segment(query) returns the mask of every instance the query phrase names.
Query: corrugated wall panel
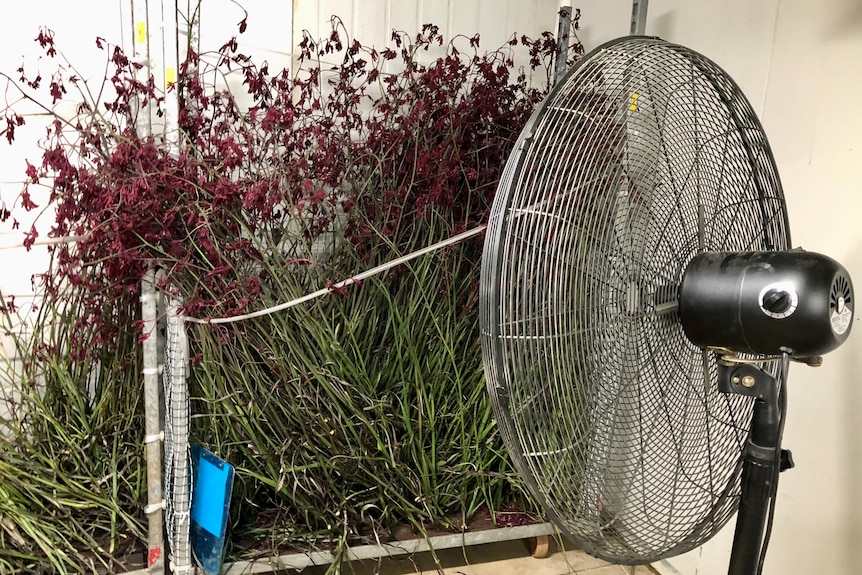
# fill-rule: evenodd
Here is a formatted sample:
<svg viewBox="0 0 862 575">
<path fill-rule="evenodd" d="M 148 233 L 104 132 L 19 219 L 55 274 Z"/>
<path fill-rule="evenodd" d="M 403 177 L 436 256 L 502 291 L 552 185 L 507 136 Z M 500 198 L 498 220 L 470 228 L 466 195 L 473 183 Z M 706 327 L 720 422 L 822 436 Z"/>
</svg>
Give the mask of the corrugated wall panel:
<svg viewBox="0 0 862 575">
<path fill-rule="evenodd" d="M 420 21 L 418 0 L 390 0 L 388 8 L 388 30 L 386 34 L 386 38 L 388 42 L 389 33 L 392 29 L 404 31 L 415 31 Z"/>
<path fill-rule="evenodd" d="M 448 40 L 460 35 L 471 37 L 478 32 L 480 36 L 480 51 L 489 51 L 501 47 L 515 34 L 537 37 L 544 31 L 556 32 L 559 0 L 538 0 L 531 2 L 516 0 L 293 0 L 294 48 L 306 29 L 315 39 L 329 35 L 331 16 L 338 15 L 351 37 L 378 48 L 392 45 L 391 36 L 393 30 L 405 32 L 412 36 L 421 30 L 422 25 L 430 23 L 438 26 L 443 37 Z M 425 60 L 436 58 L 446 52 L 442 47 L 423 54 Z M 542 71 L 535 81 L 544 82 L 546 77 Z M 516 63 L 526 66 L 528 60 L 525 56 Z M 468 45 L 465 39 L 462 43 L 466 49 Z"/>
<path fill-rule="evenodd" d="M 389 11 L 392 3 L 400 3 L 396 0 L 353 0 L 354 5 L 353 12 L 352 36 L 363 42 L 365 38 L 374 39 L 374 44 L 386 42 L 390 34 Z"/>
<path fill-rule="evenodd" d="M 454 16 L 453 12 L 454 8 L 452 2 L 448 1 L 432 0 L 417 0 L 419 21 L 417 23 L 417 30 L 424 24 L 434 24 L 438 26 L 445 36 L 451 35 L 453 20 Z M 459 3 L 459 8 L 466 8 L 475 2 L 469 1 L 463 1 Z M 365 17 L 364 14 L 359 17 Z"/>
<path fill-rule="evenodd" d="M 476 33 L 481 34 L 483 48 L 490 49 L 500 46 L 515 33 L 535 36 L 546 30 L 555 32 L 559 0 L 537 0 L 533 2 L 514 0 L 293 0 L 294 38 L 300 38 L 303 28 L 318 37 L 329 32 L 329 18 L 335 14 L 342 19 L 348 31 L 363 43 L 378 46 L 387 45 L 393 29 L 415 34 L 426 23 L 436 24 L 445 38 L 460 34 L 471 36 Z"/>
</svg>

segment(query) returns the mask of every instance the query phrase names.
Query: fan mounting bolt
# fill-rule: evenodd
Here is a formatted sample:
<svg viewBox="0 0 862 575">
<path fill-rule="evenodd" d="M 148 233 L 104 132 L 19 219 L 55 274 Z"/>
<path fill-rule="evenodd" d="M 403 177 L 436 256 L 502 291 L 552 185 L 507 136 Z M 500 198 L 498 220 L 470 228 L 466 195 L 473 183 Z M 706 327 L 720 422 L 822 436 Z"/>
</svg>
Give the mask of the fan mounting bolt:
<svg viewBox="0 0 862 575">
<path fill-rule="evenodd" d="M 731 379 L 732 383 L 735 385 L 743 384 L 741 385 L 749 389 L 755 385 L 756 381 L 755 377 L 751 375 L 746 375 L 740 378 L 738 375 L 734 375 Z"/>
</svg>

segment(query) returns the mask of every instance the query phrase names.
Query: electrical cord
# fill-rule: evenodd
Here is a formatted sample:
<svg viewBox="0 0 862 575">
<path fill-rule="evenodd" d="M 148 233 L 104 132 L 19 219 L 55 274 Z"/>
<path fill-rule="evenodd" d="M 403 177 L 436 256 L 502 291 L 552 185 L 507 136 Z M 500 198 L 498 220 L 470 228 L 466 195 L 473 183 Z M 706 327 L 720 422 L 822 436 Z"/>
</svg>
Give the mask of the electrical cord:
<svg viewBox="0 0 862 575">
<path fill-rule="evenodd" d="M 184 316 L 183 319 L 188 322 L 202 324 L 222 324 L 236 322 L 275 313 L 328 294 L 354 284 L 358 284 L 365 279 L 412 260 L 418 257 L 457 243 L 484 232 L 488 224 L 483 224 L 471 230 L 458 234 L 447 239 L 405 255 L 396 259 L 377 266 L 361 273 L 290 301 L 286 302 L 264 309 L 241 315 L 216 318 L 199 318 Z"/>
</svg>

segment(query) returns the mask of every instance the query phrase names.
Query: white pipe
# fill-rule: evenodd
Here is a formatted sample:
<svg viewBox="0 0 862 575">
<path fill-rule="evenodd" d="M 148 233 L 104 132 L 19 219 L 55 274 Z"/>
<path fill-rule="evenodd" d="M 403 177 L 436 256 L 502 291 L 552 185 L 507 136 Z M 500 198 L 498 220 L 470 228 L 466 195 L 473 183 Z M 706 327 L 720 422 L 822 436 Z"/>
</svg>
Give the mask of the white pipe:
<svg viewBox="0 0 862 575">
<path fill-rule="evenodd" d="M 318 298 L 355 284 L 359 284 L 363 280 L 408 262 L 421 256 L 457 243 L 484 232 L 488 224 L 483 224 L 475 228 L 405 255 L 323 288 L 290 301 L 243 315 L 214 318 L 197 318 L 186 316 L 185 321 L 201 324 L 223 324 L 236 322 L 272 314 Z"/>
<path fill-rule="evenodd" d="M 191 487 L 191 468 L 189 456 L 189 424 L 190 416 L 187 383 L 187 352 L 184 323 L 178 312 L 182 302 L 178 299 L 171 298 L 167 307 L 167 333 L 172 339 L 171 343 L 181 349 L 167 349 L 166 353 L 171 353 L 171 371 L 164 373 L 165 383 L 166 422 L 170 425 L 170 452 L 165 452 L 165 474 L 166 490 L 170 499 L 168 522 L 169 536 L 170 568 L 175 573 L 187 573 L 193 570 L 190 535 Z M 181 136 L 178 123 L 179 113 L 178 75 L 179 67 L 178 44 L 178 11 L 177 0 L 161 0 L 161 66 L 164 71 L 164 107 L 165 113 L 164 140 L 168 154 L 178 158 L 181 144 Z"/>
<path fill-rule="evenodd" d="M 491 543 L 545 536 L 559 538 L 559 532 L 551 522 L 510 527 L 493 528 L 382 543 L 347 547 L 344 558 L 347 561 L 361 561 L 392 557 L 402 557 L 427 552 L 470 547 Z M 331 551 L 309 551 L 297 552 L 247 561 L 240 561 L 225 564 L 222 573 L 226 575 L 244 575 L 277 573 L 316 567 L 332 564 L 337 556 Z M 131 571 L 124 575 L 147 575 L 142 571 Z"/>
</svg>

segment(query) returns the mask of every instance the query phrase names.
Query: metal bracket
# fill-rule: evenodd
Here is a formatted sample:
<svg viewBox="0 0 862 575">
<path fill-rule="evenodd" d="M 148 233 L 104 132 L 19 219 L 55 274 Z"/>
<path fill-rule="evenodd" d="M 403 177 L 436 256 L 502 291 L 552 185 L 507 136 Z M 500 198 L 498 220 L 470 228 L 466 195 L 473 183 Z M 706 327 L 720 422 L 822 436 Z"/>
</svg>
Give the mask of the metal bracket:
<svg viewBox="0 0 862 575">
<path fill-rule="evenodd" d="M 721 392 L 735 394 L 763 399 L 774 393 L 777 380 L 754 364 L 729 362 L 719 359 L 718 364 L 718 387 Z"/>
</svg>

